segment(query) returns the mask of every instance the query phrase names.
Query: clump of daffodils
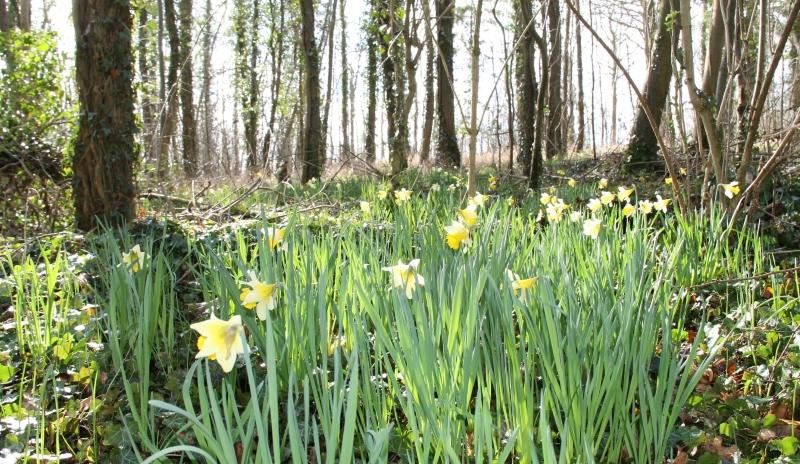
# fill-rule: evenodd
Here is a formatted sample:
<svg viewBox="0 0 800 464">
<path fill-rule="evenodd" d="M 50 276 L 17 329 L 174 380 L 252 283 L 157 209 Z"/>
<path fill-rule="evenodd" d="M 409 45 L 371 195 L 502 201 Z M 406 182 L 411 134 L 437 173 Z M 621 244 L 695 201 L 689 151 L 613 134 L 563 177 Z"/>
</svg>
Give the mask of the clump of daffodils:
<svg viewBox="0 0 800 464">
<path fill-rule="evenodd" d="M 598 183 L 598 187 L 599 189 L 603 189 L 607 188 L 608 184 L 608 179 L 606 178 L 601 178 Z"/>
<path fill-rule="evenodd" d="M 527 303 L 527 294 L 537 282 L 537 277 L 522 279 L 519 276 L 509 269 L 506 270 L 507 277 L 511 283 L 511 287 L 515 296 L 518 296 L 523 303 Z"/>
<path fill-rule="evenodd" d="M 238 355 L 244 353 L 244 331 L 240 316 L 236 315 L 227 320 L 221 320 L 212 314 L 209 320 L 191 324 L 191 328 L 199 333 L 199 337 L 197 341 L 198 352 L 194 358 L 206 358 L 217 361 L 224 372 L 231 372 Z"/>
<path fill-rule="evenodd" d="M 369 201 L 360 201 L 359 205 L 362 212 L 366 214 L 370 212 L 371 208 L 371 205 Z"/>
<path fill-rule="evenodd" d="M 614 202 L 616 198 L 615 194 L 608 191 L 603 191 L 600 196 L 600 200 L 603 205 L 609 205 Z"/>
<path fill-rule="evenodd" d="M 276 306 L 276 296 L 277 284 L 268 284 L 260 281 L 254 272 L 250 271 L 249 274 L 250 280 L 242 290 L 240 297 L 243 307 L 250 310 L 255 309 L 257 315 L 260 320 L 266 320 L 267 316 L 267 312 L 273 310 Z"/>
<path fill-rule="evenodd" d="M 413 259 L 407 265 L 400 259 L 396 265 L 382 268 L 383 271 L 390 272 L 392 277 L 392 288 L 403 288 L 407 298 L 412 299 L 414 291 L 417 285 L 422 286 L 426 285 L 424 277 L 417 273 L 417 269 L 419 265 L 419 259 Z"/>
<path fill-rule="evenodd" d="M 379 200 L 383 200 L 387 198 L 388 194 L 389 193 L 385 190 L 381 190 L 377 192 L 377 197 Z"/>
<path fill-rule="evenodd" d="M 732 199 L 740 193 L 740 188 L 737 181 L 732 182 L 727 184 L 721 184 L 724 194 L 727 198 Z"/>
<path fill-rule="evenodd" d="M 546 214 L 549 222 L 553 222 L 556 223 L 562 221 L 563 215 L 569 207 L 560 199 L 555 199 L 557 200 L 552 202 L 546 206 Z"/>
<path fill-rule="evenodd" d="M 569 178 L 567 182 L 568 186 L 571 187 L 575 187 L 577 184 L 576 180 L 573 178 Z"/>
<path fill-rule="evenodd" d="M 490 191 L 493 191 L 497 189 L 497 178 L 494 176 L 490 176 L 488 179 L 488 187 Z"/>
<path fill-rule="evenodd" d="M 129 252 L 123 253 L 122 258 L 122 263 L 130 269 L 134 274 L 144 267 L 145 261 L 148 255 L 142 251 L 140 245 L 138 244 L 133 246 Z"/>
</svg>

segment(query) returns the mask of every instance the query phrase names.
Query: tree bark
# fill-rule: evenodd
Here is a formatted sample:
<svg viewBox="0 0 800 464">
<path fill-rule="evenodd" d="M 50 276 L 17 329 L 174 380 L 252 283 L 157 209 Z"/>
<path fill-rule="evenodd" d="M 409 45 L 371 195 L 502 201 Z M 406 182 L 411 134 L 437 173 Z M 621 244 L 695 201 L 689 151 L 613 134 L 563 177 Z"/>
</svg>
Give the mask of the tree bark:
<svg viewBox="0 0 800 464">
<path fill-rule="evenodd" d="M 345 0 L 340 0 L 340 16 L 341 38 L 341 63 L 342 67 L 341 82 L 341 90 L 342 94 L 341 103 L 342 134 L 341 155 L 344 162 L 349 162 L 351 155 L 351 150 L 349 138 L 349 114 L 348 110 L 349 100 L 349 72 L 347 54 L 348 56 L 347 43 L 347 36 L 345 10 Z"/>
<path fill-rule="evenodd" d="M 321 145 L 321 160 L 323 164 L 322 168 L 324 171 L 324 165 L 327 158 L 327 142 L 329 135 L 329 119 L 332 96 L 333 84 L 333 66 L 334 48 L 335 42 L 334 37 L 337 9 L 337 0 L 333 0 L 329 5 L 329 10 L 327 16 L 326 32 L 328 60 L 325 98 L 323 110 Z"/>
<path fill-rule="evenodd" d="M 439 54 L 437 62 L 437 138 L 437 150 L 440 157 L 439 162 L 445 166 L 455 168 L 460 167 L 460 154 L 456 132 L 455 119 L 455 106 L 453 89 L 451 85 L 454 53 L 453 41 L 454 11 L 454 0 L 434 0 L 436 16 L 438 18 L 437 39 Z"/>
<path fill-rule="evenodd" d="M 313 178 L 319 178 L 322 172 L 321 136 L 322 137 L 320 114 L 320 67 L 319 56 L 316 44 L 314 28 L 314 0 L 300 0 L 300 9 L 302 25 L 302 36 L 305 70 L 305 94 L 306 99 L 305 120 L 303 131 L 302 167 L 301 180 L 304 184 Z"/>
<path fill-rule="evenodd" d="M 436 56 L 434 46 L 432 34 L 426 30 L 425 42 L 426 56 L 425 96 L 423 125 L 422 136 L 422 144 L 420 154 L 420 159 L 421 163 L 426 163 L 430 158 L 431 141 L 435 110 L 435 97 L 434 84 L 435 76 L 434 72 Z M 422 0 L 425 16 L 430 17 L 429 13 L 428 0 Z"/>
<path fill-rule="evenodd" d="M 517 49 L 517 88 L 518 102 L 517 107 L 519 138 L 520 145 L 518 161 L 527 179 L 534 179 L 533 149 L 536 136 L 537 96 L 537 86 L 534 70 L 534 52 L 535 45 L 532 27 L 527 27 L 532 19 L 533 9 L 531 0 L 515 0 L 515 6 L 516 29 L 519 36 L 519 45 Z"/>
<path fill-rule="evenodd" d="M 477 108 L 479 93 L 479 79 L 480 49 L 480 34 L 482 7 L 482 0 L 478 0 L 474 10 L 473 31 L 471 54 L 471 106 L 470 104 L 471 117 L 469 147 L 469 159 L 468 163 L 469 167 L 468 184 L 468 197 L 474 197 L 476 190 L 476 147 L 478 131 Z"/>
<path fill-rule="evenodd" d="M 138 34 L 138 65 L 140 78 L 142 85 L 140 90 L 141 102 L 143 137 L 142 135 L 144 158 L 152 156 L 154 138 L 153 117 L 153 103 L 150 89 L 148 85 L 152 80 L 152 75 L 148 51 L 150 38 L 147 26 L 149 19 L 148 13 L 146 8 L 142 7 L 139 11 Z"/>
<path fill-rule="evenodd" d="M 577 99 L 577 131 L 575 145 L 575 149 L 579 152 L 583 150 L 585 146 L 585 105 L 583 56 L 581 31 L 582 27 L 576 23 L 575 33 L 576 43 L 576 73 L 578 82 L 577 87 L 578 94 Z M 575 4 L 576 10 L 580 12 L 580 0 L 575 0 Z"/>
<path fill-rule="evenodd" d="M 560 128 L 561 124 L 561 115 L 563 110 L 561 80 L 561 72 L 562 60 L 561 47 L 560 0 L 549 0 L 547 11 L 549 26 L 549 34 L 550 46 L 548 70 L 548 109 L 549 107 L 546 147 L 547 158 L 551 159 L 557 155 L 564 154 L 563 140 Z"/>
<path fill-rule="evenodd" d="M 181 75 L 180 95 L 182 114 L 183 169 L 186 177 L 191 178 L 197 174 L 197 127 L 195 117 L 193 97 L 194 93 L 193 85 L 192 34 L 192 0 L 180 0 L 179 6 L 180 10 L 180 39 Z"/>
<path fill-rule="evenodd" d="M 276 22 L 275 11 L 275 3 L 279 3 L 279 9 L 278 28 L 270 35 L 269 46 L 272 71 L 270 115 L 267 126 L 267 131 L 264 138 L 262 158 L 263 165 L 269 167 L 269 160 L 279 103 L 280 94 L 282 86 L 282 78 L 284 47 L 284 35 L 286 2 L 279 0 L 270 0 L 270 7 L 273 24 Z"/>
<path fill-rule="evenodd" d="M 371 163 L 375 161 L 377 157 L 376 146 L 376 122 L 377 100 L 377 83 L 378 79 L 377 70 L 377 35 L 374 24 L 368 23 L 366 32 L 367 36 L 366 40 L 367 44 L 367 86 L 368 100 L 365 141 L 366 160 Z"/>
<path fill-rule="evenodd" d="M 6 0 L 0 0 L 0 32 L 7 32 L 9 29 L 8 14 L 8 10 Z"/>
<path fill-rule="evenodd" d="M 211 0 L 206 0 L 205 5 L 205 29 L 203 39 L 203 49 L 202 95 L 201 102 L 203 114 L 203 154 L 200 164 L 201 170 L 212 163 L 212 153 L 215 153 L 213 130 L 215 121 L 214 110 L 211 101 L 211 96 L 212 68 L 211 57 L 213 45 L 212 38 L 211 26 L 213 18 Z"/>
<path fill-rule="evenodd" d="M 674 11 L 678 11 L 677 0 L 661 0 L 656 37 L 650 59 L 650 66 L 647 79 L 643 91 L 644 97 L 655 119 L 655 124 L 660 124 L 670 86 L 670 78 L 672 70 L 672 50 L 673 34 L 677 37 L 678 22 L 669 23 L 668 18 Z M 658 164 L 658 144 L 650 122 L 645 112 L 639 104 L 626 151 L 625 167 L 630 170 L 651 169 Z"/>
<path fill-rule="evenodd" d="M 77 228 L 84 230 L 94 229 L 100 222 L 111 225 L 119 225 L 135 216 L 135 189 L 133 181 L 135 119 L 134 114 L 132 79 L 133 74 L 131 32 L 132 18 L 129 0 L 97 0 L 93 1 L 73 0 L 73 14 L 76 42 L 76 80 L 80 110 L 79 125 L 73 154 L 73 195 Z"/>
</svg>

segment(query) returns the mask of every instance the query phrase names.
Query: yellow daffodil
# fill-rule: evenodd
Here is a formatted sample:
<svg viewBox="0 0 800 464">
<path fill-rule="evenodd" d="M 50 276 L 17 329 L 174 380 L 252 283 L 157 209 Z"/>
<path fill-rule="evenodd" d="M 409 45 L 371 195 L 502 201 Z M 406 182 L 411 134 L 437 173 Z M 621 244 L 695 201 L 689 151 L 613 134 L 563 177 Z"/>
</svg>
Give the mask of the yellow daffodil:
<svg viewBox="0 0 800 464">
<path fill-rule="evenodd" d="M 453 183 L 453 184 L 448 185 L 448 191 L 452 192 L 456 190 L 457 189 L 457 185 Z"/>
<path fill-rule="evenodd" d="M 594 239 L 598 238 L 600 231 L 602 227 L 602 223 L 600 220 L 592 218 L 593 219 L 586 219 L 583 224 L 583 234 L 589 236 Z"/>
<path fill-rule="evenodd" d="M 600 196 L 600 200 L 603 205 L 608 205 L 614 202 L 616 195 L 612 193 L 607 191 L 603 191 Z"/>
<path fill-rule="evenodd" d="M 135 273 L 144 267 L 145 260 L 148 255 L 142 251 L 140 245 L 138 244 L 133 246 L 131 250 L 127 253 L 123 253 L 122 258 L 122 263 Z"/>
<path fill-rule="evenodd" d="M 737 181 L 732 182 L 727 184 L 720 184 L 724 191 L 724 195 L 728 198 L 731 199 L 740 193 L 740 188 Z"/>
<path fill-rule="evenodd" d="M 653 203 L 653 208 L 657 211 L 664 213 L 666 213 L 669 205 L 670 199 L 664 199 L 659 195 L 657 195 L 657 199 L 658 200 Z"/>
<path fill-rule="evenodd" d="M 684 176 L 687 175 L 687 171 L 686 168 L 681 167 L 679 170 L 679 173 Z"/>
<path fill-rule="evenodd" d="M 643 200 L 638 203 L 639 210 L 645 215 L 647 215 L 651 213 L 653 209 L 653 205 L 654 206 L 652 202 L 648 200 Z"/>
<path fill-rule="evenodd" d="M 457 250 L 461 248 L 462 244 L 466 245 L 469 244 L 470 239 L 469 234 L 469 230 L 461 223 L 457 221 L 453 221 L 451 225 L 445 227 L 447 245 L 454 250 Z"/>
<path fill-rule="evenodd" d="M 567 182 L 569 187 L 575 187 L 577 184 L 576 180 L 573 178 L 569 178 Z"/>
<path fill-rule="evenodd" d="M 240 299 L 243 306 L 247 309 L 255 309 L 259 319 L 266 320 L 267 316 L 267 311 L 273 310 L 276 305 L 276 284 L 267 284 L 259 281 L 254 272 L 250 271 L 249 275 L 250 280 L 240 294 Z"/>
<path fill-rule="evenodd" d="M 458 210 L 458 215 L 461 221 L 469 227 L 476 226 L 478 219 L 477 211 L 476 213 L 477 207 L 474 205 L 470 205 L 466 208 Z"/>
<path fill-rule="evenodd" d="M 514 205 L 516 202 L 515 198 L 513 196 L 509 196 L 505 201 L 508 206 L 514 206 Z"/>
<path fill-rule="evenodd" d="M 624 186 L 619 186 L 618 189 L 617 197 L 620 202 L 627 201 L 630 199 L 632 192 L 633 194 L 633 189 L 629 189 Z"/>
<path fill-rule="evenodd" d="M 562 169 L 559 169 L 556 171 L 558 175 L 563 176 L 566 174 L 566 171 Z"/>
<path fill-rule="evenodd" d="M 399 288 L 404 288 L 407 298 L 411 299 L 416 285 L 424 286 L 425 282 L 424 278 L 416 272 L 419 265 L 419 260 L 415 259 L 406 264 L 399 260 L 395 266 L 383 267 L 382 270 L 392 273 L 392 287 Z"/>
<path fill-rule="evenodd" d="M 474 205 L 477 207 L 484 207 L 486 203 L 487 199 L 487 196 L 480 193 L 481 192 L 476 192 L 475 196 L 470 199 L 469 202 L 470 205 Z"/>
<path fill-rule="evenodd" d="M 625 217 L 629 217 L 633 215 L 635 213 L 636 209 L 632 204 L 628 203 L 623 207 L 622 212 Z"/>
<path fill-rule="evenodd" d="M 440 184 L 436 183 L 434 184 L 432 184 L 430 190 L 433 192 L 439 192 L 441 188 Z"/>
<path fill-rule="evenodd" d="M 389 193 L 385 190 L 381 190 L 377 192 L 377 195 L 378 199 L 382 200 L 387 198 L 388 194 Z"/>
<path fill-rule="evenodd" d="M 496 190 L 497 186 L 497 178 L 493 176 L 490 176 L 488 179 L 488 187 L 490 191 L 492 191 Z"/>
<path fill-rule="evenodd" d="M 672 177 L 668 177 L 664 179 L 665 185 L 672 185 L 673 181 Z"/>
<path fill-rule="evenodd" d="M 397 204 L 400 204 L 408 201 L 412 198 L 411 197 L 412 192 L 411 191 L 404 188 L 401 189 L 394 192 L 395 200 Z"/>
<path fill-rule="evenodd" d="M 191 324 L 191 328 L 200 334 L 197 344 L 199 350 L 195 358 L 207 358 L 217 361 L 225 373 L 230 372 L 234 365 L 238 354 L 244 354 L 244 332 L 240 316 L 236 315 L 227 320 L 221 320 L 212 314 L 209 320 Z"/>
<path fill-rule="evenodd" d="M 553 202 L 555 199 L 553 196 L 546 192 L 543 192 L 541 195 L 539 200 L 542 205 L 547 205 Z"/>
<path fill-rule="evenodd" d="M 286 232 L 284 228 L 267 228 L 266 233 L 268 240 L 269 249 L 273 250 L 277 249 L 282 242 L 284 241 Z M 283 247 L 285 249 L 285 242 Z"/>
<path fill-rule="evenodd" d="M 360 208 L 363 213 L 369 213 L 371 209 L 371 207 L 370 202 L 366 201 L 360 201 Z"/>
<path fill-rule="evenodd" d="M 581 212 L 579 211 L 574 211 L 570 214 L 570 218 L 571 222 L 578 222 L 581 220 L 582 216 Z"/>
<path fill-rule="evenodd" d="M 519 276 L 509 269 L 507 269 L 506 272 L 515 296 L 518 296 L 523 303 L 527 303 L 527 294 L 537 282 L 537 278 L 533 277 L 521 280 Z"/>
<path fill-rule="evenodd" d="M 598 183 L 598 187 L 599 189 L 603 189 L 607 187 L 608 185 L 608 179 L 606 178 L 601 178 Z"/>
<path fill-rule="evenodd" d="M 600 199 L 594 198 L 588 202 L 587 206 L 591 212 L 595 212 L 602 208 L 603 203 L 602 203 Z"/>
</svg>

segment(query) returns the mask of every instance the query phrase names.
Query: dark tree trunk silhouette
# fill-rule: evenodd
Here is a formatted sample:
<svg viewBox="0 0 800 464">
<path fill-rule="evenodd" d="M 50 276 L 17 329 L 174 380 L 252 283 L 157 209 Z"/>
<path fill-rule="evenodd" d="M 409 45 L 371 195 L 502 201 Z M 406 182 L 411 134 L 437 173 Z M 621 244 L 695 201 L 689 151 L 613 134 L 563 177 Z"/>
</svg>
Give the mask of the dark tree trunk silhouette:
<svg viewBox="0 0 800 464">
<path fill-rule="evenodd" d="M 182 117 L 182 127 L 183 169 L 185 177 L 190 178 L 197 174 L 197 129 L 195 117 L 193 98 L 194 98 L 193 81 L 192 49 L 191 45 L 192 39 L 192 0 L 180 0 L 179 6 L 180 10 L 180 48 L 181 74 L 180 94 Z"/>
<path fill-rule="evenodd" d="M 455 123 L 455 106 L 453 89 L 451 85 L 453 65 L 454 49 L 453 43 L 454 37 L 453 31 L 454 21 L 454 0 L 435 0 L 436 19 L 438 17 L 437 38 L 439 53 L 437 61 L 437 71 L 436 75 L 437 81 L 437 148 L 440 163 L 445 166 L 453 168 L 460 166 L 460 154 Z"/>
<path fill-rule="evenodd" d="M 315 39 L 314 24 L 314 0 L 300 0 L 300 10 L 302 22 L 302 39 L 304 55 L 305 75 L 304 85 L 305 91 L 305 108 L 302 144 L 302 167 L 301 180 L 304 184 L 313 178 L 319 178 L 322 172 L 322 166 L 321 139 L 322 135 L 320 113 L 320 61 Z"/>
</svg>

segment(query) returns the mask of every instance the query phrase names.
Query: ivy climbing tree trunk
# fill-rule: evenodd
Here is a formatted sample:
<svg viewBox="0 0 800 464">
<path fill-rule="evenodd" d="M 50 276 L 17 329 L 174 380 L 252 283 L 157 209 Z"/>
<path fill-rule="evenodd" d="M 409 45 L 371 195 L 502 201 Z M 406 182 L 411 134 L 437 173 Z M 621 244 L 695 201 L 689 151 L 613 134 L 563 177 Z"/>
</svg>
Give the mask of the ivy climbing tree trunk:
<svg viewBox="0 0 800 464">
<path fill-rule="evenodd" d="M 180 37 L 181 77 L 180 93 L 182 116 L 183 168 L 186 177 L 190 178 L 196 175 L 197 171 L 197 128 L 195 116 L 193 99 L 194 95 L 193 85 L 192 34 L 192 0 L 180 0 L 179 6 L 180 10 Z"/>
<path fill-rule="evenodd" d="M 454 92 L 451 85 L 454 53 L 453 41 L 454 37 L 453 31 L 454 21 L 454 0 L 435 0 L 435 12 L 438 19 L 437 36 L 437 41 L 439 52 L 439 56 L 437 60 L 437 137 L 437 149 L 440 163 L 445 166 L 455 168 L 460 165 L 460 152 L 456 133 Z"/>
<path fill-rule="evenodd" d="M 76 42 L 76 79 L 80 112 L 78 133 L 76 137 L 73 158 L 73 195 L 77 228 L 84 230 L 94 229 L 100 221 L 116 226 L 134 217 L 135 209 L 135 188 L 133 183 L 134 145 L 135 126 L 131 34 L 132 18 L 129 0 L 73 0 L 73 14 Z"/>
<path fill-rule="evenodd" d="M 536 108 L 537 92 L 534 71 L 534 42 L 531 30 L 527 27 L 532 17 L 532 7 L 531 0 L 514 0 L 515 16 L 515 29 L 520 41 L 517 49 L 516 70 L 518 102 L 517 107 L 519 139 L 519 155 L 518 160 L 525 176 L 528 177 L 532 171 L 533 149 L 535 134 Z"/>
<path fill-rule="evenodd" d="M 302 165 L 301 180 L 304 184 L 313 178 L 319 178 L 322 171 L 322 163 L 321 140 L 322 134 L 320 112 L 320 64 L 319 55 L 316 43 L 314 28 L 314 0 L 300 0 L 300 8 L 302 28 L 301 33 L 304 53 L 305 77 L 304 83 L 305 91 L 305 108 L 302 144 Z"/>
<path fill-rule="evenodd" d="M 430 157 L 430 150 L 435 108 L 434 71 L 436 56 L 434 49 L 433 38 L 431 32 L 426 30 L 425 43 L 426 57 L 424 117 L 422 135 L 422 145 L 420 155 L 420 161 L 424 163 L 428 161 Z M 422 0 L 424 12 L 427 17 L 430 17 L 429 12 L 428 0 Z"/>
</svg>

